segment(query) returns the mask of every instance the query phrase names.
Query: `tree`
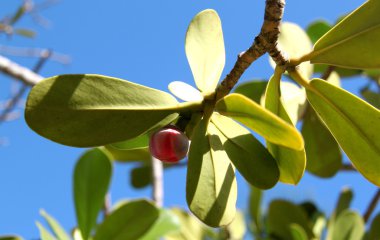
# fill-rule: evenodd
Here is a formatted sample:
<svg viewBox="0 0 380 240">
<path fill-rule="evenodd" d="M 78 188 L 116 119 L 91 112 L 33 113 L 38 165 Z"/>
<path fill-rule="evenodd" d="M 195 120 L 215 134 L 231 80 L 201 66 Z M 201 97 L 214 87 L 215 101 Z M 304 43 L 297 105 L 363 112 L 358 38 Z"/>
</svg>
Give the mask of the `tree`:
<svg viewBox="0 0 380 240">
<path fill-rule="evenodd" d="M 306 202 L 298 205 L 282 200 L 273 201 L 269 207 L 264 224 L 259 212 L 261 189 L 271 189 L 278 181 L 297 185 L 306 169 L 319 177 L 332 177 L 342 166 L 340 146 L 357 170 L 370 182 L 378 186 L 380 182 L 379 173 L 380 142 L 378 138 L 380 113 L 378 109 L 338 86 L 339 75 L 366 74 L 372 83 L 378 84 L 378 72 L 366 70 L 380 68 L 380 55 L 371 49 L 378 48 L 378 21 L 376 17 L 380 4 L 374 0 L 368 1 L 333 27 L 323 22 L 316 22 L 309 27 L 306 34 L 297 25 L 281 22 L 285 1 L 267 0 L 263 25 L 252 46 L 240 55 L 230 73 L 217 85 L 224 66 L 224 45 L 220 18 L 214 10 L 204 10 L 194 17 L 187 30 L 185 48 L 198 91 L 185 83 L 175 82 L 169 85 L 170 92 L 186 102 L 180 103 L 168 93 L 119 79 L 93 74 L 61 75 L 43 80 L 32 88 L 26 105 L 25 116 L 29 126 L 40 135 L 61 144 L 78 147 L 98 147 L 86 152 L 78 161 L 74 174 L 74 194 L 78 224 L 77 233 L 87 240 L 91 236 L 106 195 L 112 168 L 111 160 L 146 160 L 151 158 L 148 151 L 148 139 L 152 133 L 170 124 L 176 124 L 191 140 L 188 158 L 186 196 L 189 208 L 195 216 L 210 227 L 222 227 L 220 231 L 213 231 L 197 223 L 194 229 L 193 217 L 180 210 L 167 211 L 158 209 L 161 205 L 160 183 L 161 163 L 153 158 L 150 164 L 134 171 L 137 180 L 152 167 L 155 205 L 145 200 L 139 200 L 123 203 L 110 213 L 105 209 L 106 218 L 95 230 L 94 239 L 155 239 L 177 229 L 177 235 L 166 237 L 177 239 L 190 231 L 211 238 L 240 238 L 244 229 L 235 208 L 237 193 L 235 170 L 239 172 L 253 188 L 251 209 L 253 232 L 257 239 L 301 239 L 320 238 L 327 220 L 314 204 Z M 361 239 L 364 234 L 364 226 L 379 198 L 377 193 L 364 218 L 348 209 L 353 194 L 348 189 L 342 193 L 335 211 L 328 221 L 328 239 Z M 268 82 L 252 82 L 240 85 L 231 93 L 233 88 L 249 65 L 265 53 L 270 54 L 275 70 Z M 363 90 L 363 96 L 373 103 L 378 96 L 367 86 Z M 43 213 L 57 238 L 66 238 L 47 215 Z M 378 216 L 366 236 L 377 239 Z M 313 72 L 313 64 L 318 64 L 316 70 L 322 72 L 322 78 L 310 80 Z M 255 131 L 265 139 L 266 147 L 249 132 Z M 39 224 L 41 238 L 52 238 Z M 304 122 L 300 133 L 295 126 L 298 121 Z M 296 84 L 280 81 L 284 78 L 291 78 Z M 309 38 L 316 43 L 311 50 Z"/>
</svg>

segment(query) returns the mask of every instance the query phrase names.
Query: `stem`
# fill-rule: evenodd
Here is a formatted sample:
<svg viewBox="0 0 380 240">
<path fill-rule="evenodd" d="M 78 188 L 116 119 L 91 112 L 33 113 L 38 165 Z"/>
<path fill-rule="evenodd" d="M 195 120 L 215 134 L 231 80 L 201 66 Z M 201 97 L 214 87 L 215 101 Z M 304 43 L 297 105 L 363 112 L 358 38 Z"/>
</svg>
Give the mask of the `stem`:
<svg viewBox="0 0 380 240">
<path fill-rule="evenodd" d="M 356 171 L 356 169 L 352 166 L 354 165 L 348 164 L 343 164 L 340 169 L 342 171 Z"/>
<path fill-rule="evenodd" d="M 152 156 L 151 158 L 152 170 L 152 182 L 153 180 L 152 188 L 153 186 L 152 193 L 152 198 L 158 207 L 162 207 L 163 205 L 163 190 L 164 192 L 163 185 L 163 165 L 161 161 L 157 159 Z"/>
<path fill-rule="evenodd" d="M 288 68 L 287 70 L 291 78 L 293 79 L 302 86 L 306 88 L 307 89 L 311 89 L 311 87 L 308 80 L 302 76 L 302 74 L 295 68 Z"/>
<path fill-rule="evenodd" d="M 379 188 L 373 197 L 365 212 L 363 216 L 364 221 L 367 223 L 372 214 L 376 207 L 378 202 L 379 202 L 380 198 L 380 190 Z"/>
<path fill-rule="evenodd" d="M 109 215 L 111 211 L 111 197 L 110 193 L 107 193 L 104 199 L 104 203 L 103 208 L 104 220 L 108 215 L 109 217 Z"/>
<path fill-rule="evenodd" d="M 328 66 L 328 67 L 324 73 L 322 74 L 320 78 L 326 80 L 330 77 L 331 73 L 334 71 L 336 67 L 334 66 Z"/>
</svg>

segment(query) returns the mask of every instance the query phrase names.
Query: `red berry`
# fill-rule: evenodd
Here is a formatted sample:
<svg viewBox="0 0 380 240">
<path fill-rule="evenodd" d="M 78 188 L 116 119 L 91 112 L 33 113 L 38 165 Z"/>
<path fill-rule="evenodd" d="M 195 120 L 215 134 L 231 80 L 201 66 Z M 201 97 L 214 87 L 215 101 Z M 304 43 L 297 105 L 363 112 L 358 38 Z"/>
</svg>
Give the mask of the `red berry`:
<svg viewBox="0 0 380 240">
<path fill-rule="evenodd" d="M 173 126 L 167 126 L 158 131 L 153 134 L 150 138 L 149 146 L 150 152 L 154 157 L 164 162 L 171 163 L 175 163 L 184 158 L 187 154 L 189 146 L 189 141 L 186 135 L 181 131 L 177 128 Z"/>
</svg>

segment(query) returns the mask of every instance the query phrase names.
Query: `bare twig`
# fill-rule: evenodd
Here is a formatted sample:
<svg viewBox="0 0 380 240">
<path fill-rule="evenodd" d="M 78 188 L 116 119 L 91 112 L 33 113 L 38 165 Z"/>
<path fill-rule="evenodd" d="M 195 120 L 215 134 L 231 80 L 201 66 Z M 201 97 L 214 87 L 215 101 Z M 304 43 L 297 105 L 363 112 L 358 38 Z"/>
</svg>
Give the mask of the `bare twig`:
<svg viewBox="0 0 380 240">
<path fill-rule="evenodd" d="M 341 168 L 339 169 L 342 171 L 356 171 L 355 167 L 351 164 L 342 164 Z"/>
<path fill-rule="evenodd" d="M 320 78 L 326 80 L 330 77 L 331 74 L 335 69 L 337 67 L 333 66 L 328 66 L 326 70 L 321 76 Z"/>
<path fill-rule="evenodd" d="M 285 4 L 285 0 L 266 0 L 266 5 L 265 9 L 264 22 L 260 32 L 249 49 L 239 54 L 236 62 L 233 68 L 222 81 L 217 90 L 217 94 L 216 99 L 219 99 L 228 94 L 248 67 L 257 59 L 267 52 L 279 66 L 286 65 L 288 61 L 286 54 L 283 53 L 278 49 L 277 44 L 278 36 L 280 32 L 279 28 L 282 18 Z"/>
<path fill-rule="evenodd" d="M 152 188 L 153 186 L 152 194 L 152 198 L 158 207 L 162 207 L 163 205 L 163 196 L 164 192 L 163 187 L 163 165 L 161 161 L 157 159 L 152 156 L 151 158 L 152 170 L 152 177 L 153 183 Z"/>
<path fill-rule="evenodd" d="M 34 57 L 41 58 L 43 55 L 47 50 L 48 49 L 34 48 L 29 48 L 15 47 L 0 45 L 0 54 L 3 55 L 9 55 L 21 57 Z M 49 58 L 50 61 L 55 61 L 62 64 L 69 64 L 71 61 L 70 57 L 67 55 L 60 53 L 53 51 L 55 52 L 51 52 L 51 56 Z"/>
<path fill-rule="evenodd" d="M 363 216 L 364 221 L 367 223 L 376 207 L 378 202 L 379 202 L 380 198 L 380 189 L 378 189 L 368 206 L 366 211 L 365 212 Z"/>
</svg>

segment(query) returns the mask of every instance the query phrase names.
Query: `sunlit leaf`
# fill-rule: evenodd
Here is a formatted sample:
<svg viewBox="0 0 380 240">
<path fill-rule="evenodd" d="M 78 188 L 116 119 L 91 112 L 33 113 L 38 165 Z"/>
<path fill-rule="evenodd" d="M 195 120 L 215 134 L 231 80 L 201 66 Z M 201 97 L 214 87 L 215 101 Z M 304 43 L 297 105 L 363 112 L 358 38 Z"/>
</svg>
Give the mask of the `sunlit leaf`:
<svg viewBox="0 0 380 240">
<path fill-rule="evenodd" d="M 303 123 L 302 128 L 302 133 L 304 138 L 307 161 L 306 169 L 311 173 L 316 175 L 320 177 L 331 177 L 335 175 L 339 170 L 342 164 L 342 155 L 338 144 L 325 125 L 319 118 L 312 107 L 308 107 L 307 111 L 305 114 Z"/>
<path fill-rule="evenodd" d="M 306 33 L 301 27 L 294 23 L 287 22 L 283 22 L 280 26 L 280 33 L 278 41 L 279 48 L 283 50 L 288 54 L 290 58 L 297 58 L 302 56 L 307 53 L 309 53 L 312 49 L 312 43 L 310 39 Z M 309 78 L 313 73 L 313 65 L 307 62 L 303 62 L 305 63 L 300 64 L 299 69 L 303 74 Z M 271 58 L 271 64 L 274 68 L 276 66 Z"/>
<path fill-rule="evenodd" d="M 143 237 L 139 238 L 139 240 L 154 240 L 159 239 L 163 236 L 172 232 L 179 232 L 181 225 L 180 226 L 180 221 L 177 215 L 176 215 L 170 210 L 162 209 L 161 208 L 159 217 L 154 224 Z"/>
<path fill-rule="evenodd" d="M 275 160 L 264 146 L 245 128 L 230 118 L 214 113 L 211 120 L 216 127 L 219 133 L 218 135 L 223 143 L 223 146 L 233 164 L 246 180 L 252 185 L 262 189 L 267 189 L 273 187 L 278 181 L 279 175 L 279 171 Z"/>
<path fill-rule="evenodd" d="M 267 221 L 268 233 L 274 238 L 278 238 L 284 240 L 292 240 L 293 238 L 292 232 L 290 226 L 296 224 L 304 230 L 307 235 L 307 239 L 311 239 L 313 235 L 312 231 L 308 223 L 307 215 L 304 210 L 300 207 L 290 202 L 283 200 L 275 200 L 270 203 L 268 214 L 267 217 Z"/>
<path fill-rule="evenodd" d="M 135 161 L 150 160 L 151 156 L 148 145 L 149 143 L 149 136 L 148 134 L 144 134 L 140 136 L 132 139 L 120 142 L 107 145 L 105 147 L 111 154 L 115 160 L 122 161 Z"/>
<path fill-rule="evenodd" d="M 226 226 L 227 230 L 229 234 L 229 239 L 237 239 L 235 240 L 243 239 L 245 235 L 246 231 L 246 223 L 245 221 L 243 212 L 239 211 L 237 211 L 234 219 L 230 224 Z"/>
<path fill-rule="evenodd" d="M 297 224 L 290 224 L 290 229 L 292 237 L 293 240 L 307 240 L 309 239 L 307 234 L 303 228 Z"/>
<path fill-rule="evenodd" d="M 331 238 L 327 238 L 327 240 L 356 240 L 361 239 L 364 234 L 365 229 L 364 222 L 361 216 L 357 213 L 353 211 L 349 210 L 344 210 L 338 217 L 336 221 L 335 225 L 331 234 Z M 329 231 L 331 231 L 330 228 Z"/>
<path fill-rule="evenodd" d="M 306 31 L 311 41 L 314 43 L 327 32 L 332 28 L 331 24 L 324 20 L 317 20 L 308 25 Z"/>
<path fill-rule="evenodd" d="M 44 218 L 47 222 L 50 228 L 58 239 L 61 240 L 68 240 L 72 239 L 70 237 L 59 223 L 59 222 L 43 210 L 41 210 L 40 213 Z"/>
<path fill-rule="evenodd" d="M 40 234 L 40 239 L 43 240 L 57 240 L 42 224 L 37 221 L 36 224 L 39 230 Z"/>
<path fill-rule="evenodd" d="M 174 97 L 167 93 L 130 82 L 114 78 L 98 75 L 62 75 L 43 80 L 32 88 L 27 101 L 25 113 L 25 117 L 28 124 L 34 131 L 49 139 L 65 145 L 83 147 L 104 145 L 136 137 L 152 128 L 166 125 L 171 122 L 178 116 L 177 112 L 181 111 L 180 107 Z"/>
<path fill-rule="evenodd" d="M 98 214 L 103 205 L 105 196 L 107 192 L 112 173 L 112 166 L 110 158 L 106 153 L 99 149 L 93 149 L 88 151 L 80 158 L 75 167 L 74 174 L 74 197 L 76 213 L 79 228 L 84 239 L 88 239 L 91 231 L 95 226 Z"/>
<path fill-rule="evenodd" d="M 258 80 L 256 81 L 251 81 L 243 83 L 238 85 L 234 91 L 236 93 L 242 94 L 243 95 L 249 98 L 259 104 L 262 96 L 265 92 L 266 87 L 268 82 L 263 80 Z"/>
<path fill-rule="evenodd" d="M 144 235 L 154 224 L 159 218 L 159 210 L 151 203 L 146 200 L 133 200 L 125 203 L 121 205 L 108 216 L 98 227 L 94 236 L 93 240 L 134 240 L 138 239 Z"/>
<path fill-rule="evenodd" d="M 380 55 L 374 49 L 380 49 L 380 19 L 378 16 L 380 9 L 380 1 L 376 0 L 369 0 L 360 7 L 346 17 L 320 39 L 316 43 L 312 52 L 302 59 L 306 61 L 309 60 L 313 63 L 321 63 L 349 68 L 357 68 L 361 69 L 372 68 L 380 68 Z"/>
<path fill-rule="evenodd" d="M 197 88 L 203 92 L 210 92 L 214 91 L 216 87 L 224 67 L 225 61 L 225 53 L 223 36 L 220 18 L 214 10 L 208 9 L 197 14 L 192 20 L 188 28 L 186 36 L 185 47 L 186 53 L 194 78 Z"/>
<path fill-rule="evenodd" d="M 368 240 L 376 240 L 380 239 L 380 214 L 378 214 L 372 221 L 369 231 L 368 236 Z"/>
<path fill-rule="evenodd" d="M 178 98 L 185 101 L 202 101 L 203 99 L 203 97 L 201 93 L 196 89 L 190 85 L 186 83 L 179 81 L 174 81 L 169 84 L 168 88 L 172 94 L 176 96 Z"/>
<path fill-rule="evenodd" d="M 232 118 L 238 121 L 264 137 L 271 142 L 294 149 L 303 149 L 303 140 L 301 135 L 294 127 L 264 108 L 248 98 L 240 94 L 232 93 L 223 98 L 217 102 L 215 110 L 221 114 Z"/>
<path fill-rule="evenodd" d="M 268 149 L 277 161 L 278 166 L 280 171 L 280 181 L 291 184 L 297 184 L 302 177 L 305 169 L 306 163 L 306 157 L 304 149 L 298 150 L 291 149 L 287 147 L 282 146 L 271 143 L 269 139 L 268 140 L 267 145 Z M 288 123 L 293 124 L 286 110 L 283 105 L 281 97 L 280 86 L 280 77 L 276 72 L 271 78 L 267 86 L 265 97 L 265 108 L 275 114 Z M 292 130 L 298 133 L 297 129 L 294 126 Z"/>
<path fill-rule="evenodd" d="M 225 151 L 217 129 L 212 123 L 208 123 L 208 119 L 202 119 L 194 131 L 190 148 L 188 159 L 188 163 L 186 189 L 186 197 L 189 208 L 201 221 L 210 226 L 215 227 L 223 226 L 229 224 L 235 216 L 236 208 L 237 189 L 234 168 L 229 159 Z"/>
<path fill-rule="evenodd" d="M 380 178 L 378 173 L 380 172 L 380 165 L 378 161 L 380 154 L 380 135 L 376 133 L 380 132 L 380 111 L 359 98 L 344 90 L 334 86 L 322 80 L 315 79 L 310 82 L 310 87 L 307 91 L 307 96 L 310 103 L 327 126 L 333 135 L 354 165 L 359 172 L 370 181 L 375 184 L 380 186 Z"/>
<path fill-rule="evenodd" d="M 281 99 L 282 104 L 287 113 L 287 114 L 291 121 L 291 122 L 288 123 L 293 123 L 295 126 L 298 121 L 299 117 L 303 115 L 305 109 L 306 97 L 306 93 L 304 89 L 299 87 L 293 83 L 289 82 L 282 81 L 279 87 L 280 87 Z"/>
</svg>

